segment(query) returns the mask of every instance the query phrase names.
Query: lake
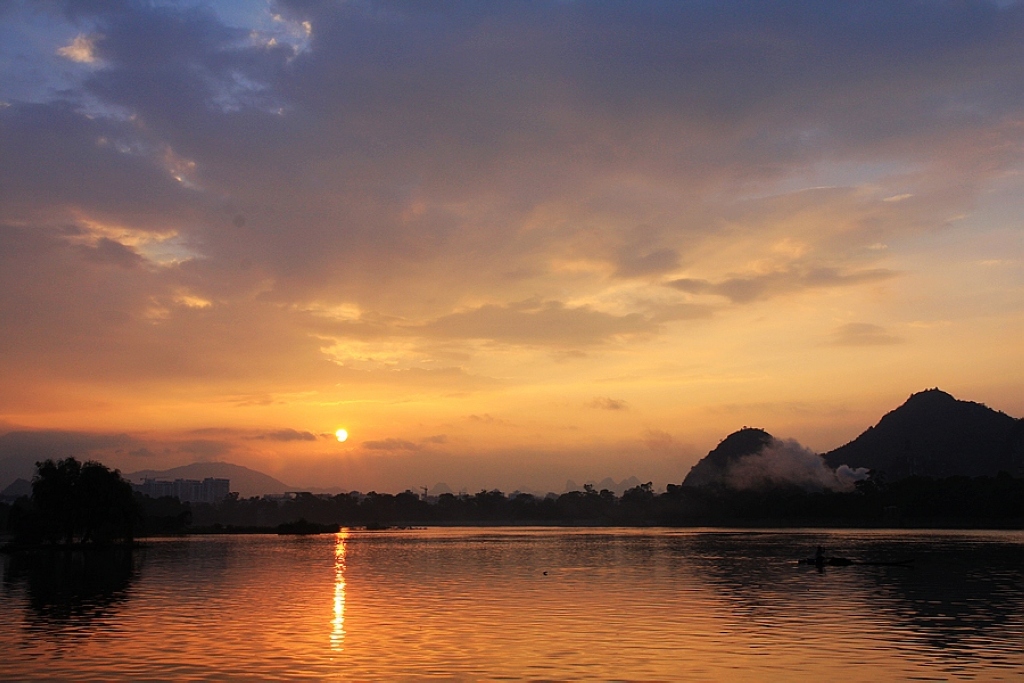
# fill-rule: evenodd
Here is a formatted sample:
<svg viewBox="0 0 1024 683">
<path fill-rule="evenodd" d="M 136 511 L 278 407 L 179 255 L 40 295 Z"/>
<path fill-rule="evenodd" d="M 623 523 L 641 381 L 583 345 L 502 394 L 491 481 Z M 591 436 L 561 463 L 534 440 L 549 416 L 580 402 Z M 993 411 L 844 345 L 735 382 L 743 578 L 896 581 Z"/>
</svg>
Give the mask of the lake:
<svg viewBox="0 0 1024 683">
<path fill-rule="evenodd" d="M 313 537 L 221 536 L 151 539 L 135 552 L 2 557 L 0 679 L 391 679 L 844 680 L 1021 680 L 1024 670 L 1024 532 L 867 531 L 554 528 L 434 528 L 422 530 L 350 531 Z M 796 564 L 822 544 L 828 553 L 868 562 L 913 559 L 912 566 L 851 566 L 820 569 Z"/>
</svg>

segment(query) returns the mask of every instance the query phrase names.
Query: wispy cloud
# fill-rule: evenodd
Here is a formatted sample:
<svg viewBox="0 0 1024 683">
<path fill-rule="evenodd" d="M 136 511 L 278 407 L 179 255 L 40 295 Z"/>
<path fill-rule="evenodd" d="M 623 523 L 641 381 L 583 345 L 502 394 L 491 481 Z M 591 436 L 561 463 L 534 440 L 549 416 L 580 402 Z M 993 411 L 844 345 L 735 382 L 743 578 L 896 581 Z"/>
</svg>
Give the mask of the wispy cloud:
<svg viewBox="0 0 1024 683">
<path fill-rule="evenodd" d="M 607 397 L 597 397 L 588 404 L 589 407 L 597 409 L 615 411 L 624 411 L 630 409 L 626 401 L 619 399 L 614 399 Z"/>
<path fill-rule="evenodd" d="M 74 62 L 93 64 L 97 60 L 95 52 L 95 43 L 96 37 L 79 34 L 67 45 L 58 49 L 57 54 Z"/>
<path fill-rule="evenodd" d="M 301 431 L 293 429 L 283 429 L 279 430 L 266 432 L 251 436 L 246 438 L 254 440 L 266 440 L 287 442 L 292 441 L 317 441 L 317 435 L 307 431 Z"/>
<path fill-rule="evenodd" d="M 616 314 L 602 312 L 587 306 L 570 307 L 559 301 L 530 299 L 503 305 L 488 304 L 477 308 L 444 316 L 424 326 L 423 332 L 435 336 L 488 340 L 507 343 L 566 346 L 586 346 L 603 343 L 620 336 L 650 335 L 658 329 L 658 325 L 648 318 L 638 313 Z"/>
<path fill-rule="evenodd" d="M 368 450 L 385 451 L 420 451 L 423 447 L 421 444 L 402 439 L 394 438 L 388 438 L 380 440 L 372 440 L 363 442 L 362 446 Z"/>
<path fill-rule="evenodd" d="M 806 290 L 845 287 L 888 280 L 898 276 L 897 272 L 887 269 L 842 270 L 837 268 L 819 267 L 805 269 L 795 268 L 745 276 L 734 276 L 715 282 L 703 279 L 681 278 L 667 282 L 668 286 L 693 294 L 710 294 L 724 297 L 735 303 L 748 303 Z"/>
<path fill-rule="evenodd" d="M 901 337 L 891 334 L 886 328 L 874 324 L 854 322 L 842 325 L 834 330 L 831 335 L 831 343 L 840 346 L 874 346 L 899 344 L 904 341 Z"/>
</svg>

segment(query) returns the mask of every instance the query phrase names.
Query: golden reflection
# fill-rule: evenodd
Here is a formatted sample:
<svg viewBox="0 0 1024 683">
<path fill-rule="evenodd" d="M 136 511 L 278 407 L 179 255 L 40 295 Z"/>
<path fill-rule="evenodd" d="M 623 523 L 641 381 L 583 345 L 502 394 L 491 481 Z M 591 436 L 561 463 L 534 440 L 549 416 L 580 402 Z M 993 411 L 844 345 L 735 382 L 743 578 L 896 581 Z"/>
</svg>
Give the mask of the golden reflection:
<svg viewBox="0 0 1024 683">
<path fill-rule="evenodd" d="M 331 648 L 338 651 L 343 650 L 345 634 L 344 625 L 345 597 L 346 585 L 344 576 L 346 565 L 346 543 L 349 533 L 347 529 L 343 528 L 336 535 L 335 557 L 334 608 L 334 616 L 332 621 Z"/>
</svg>

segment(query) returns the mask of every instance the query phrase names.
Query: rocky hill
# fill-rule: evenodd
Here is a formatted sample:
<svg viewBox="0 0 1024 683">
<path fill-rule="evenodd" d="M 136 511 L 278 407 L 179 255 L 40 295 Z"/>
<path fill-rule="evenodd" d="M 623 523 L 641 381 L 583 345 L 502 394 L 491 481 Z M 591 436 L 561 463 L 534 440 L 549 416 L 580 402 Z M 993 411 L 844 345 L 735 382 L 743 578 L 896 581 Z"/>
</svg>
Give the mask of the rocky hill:
<svg viewBox="0 0 1024 683">
<path fill-rule="evenodd" d="M 959 475 L 972 476 L 993 476 L 1004 470 L 1015 476 L 1024 476 L 1024 420 L 1017 419 L 978 403 L 960 400 L 936 388 L 912 394 L 904 404 L 883 416 L 879 422 L 852 441 L 826 454 L 825 460 L 833 469 L 844 464 L 854 468 L 863 467 L 882 473 L 890 480 L 917 475 L 939 477 Z"/>
<path fill-rule="evenodd" d="M 682 482 L 684 486 L 702 486 L 722 484 L 731 468 L 740 458 L 758 453 L 766 446 L 776 441 L 772 435 L 761 429 L 745 427 L 729 435 L 693 467 Z"/>
</svg>

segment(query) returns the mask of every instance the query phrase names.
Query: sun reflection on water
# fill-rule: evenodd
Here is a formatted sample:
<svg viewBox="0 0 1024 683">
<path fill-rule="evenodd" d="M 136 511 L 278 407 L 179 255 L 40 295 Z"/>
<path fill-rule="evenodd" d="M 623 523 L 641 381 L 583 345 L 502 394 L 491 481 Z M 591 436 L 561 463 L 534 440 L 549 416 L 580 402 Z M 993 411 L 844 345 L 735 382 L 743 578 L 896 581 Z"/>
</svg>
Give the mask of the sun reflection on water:
<svg viewBox="0 0 1024 683">
<path fill-rule="evenodd" d="M 349 531 L 343 528 L 336 535 L 335 558 L 334 568 L 335 572 L 334 589 L 334 608 L 330 641 L 332 650 L 340 651 L 344 650 L 344 640 L 345 636 L 344 621 L 346 586 L 344 574 L 346 567 L 346 543 Z"/>
</svg>

